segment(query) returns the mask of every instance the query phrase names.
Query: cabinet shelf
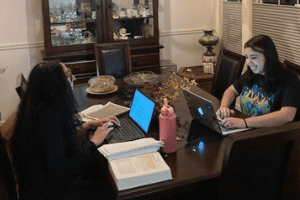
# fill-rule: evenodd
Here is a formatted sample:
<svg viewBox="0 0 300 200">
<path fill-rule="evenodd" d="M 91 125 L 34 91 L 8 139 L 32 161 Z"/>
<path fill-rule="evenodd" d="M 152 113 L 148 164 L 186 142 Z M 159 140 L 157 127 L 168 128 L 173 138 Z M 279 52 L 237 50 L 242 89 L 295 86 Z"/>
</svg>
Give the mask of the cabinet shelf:
<svg viewBox="0 0 300 200">
<path fill-rule="evenodd" d="M 70 24 L 74 24 L 89 23 L 95 23 L 95 20 L 80 20 L 76 21 L 72 21 L 68 22 L 70 21 L 56 22 L 50 23 L 51 27 L 53 25 L 61 25 Z"/>
<path fill-rule="evenodd" d="M 118 39 L 114 41 L 135 41 L 133 40 L 137 41 L 136 40 L 142 41 L 140 40 L 146 40 L 150 38 L 152 37 L 153 39 L 153 36 L 151 36 L 148 38 L 130 38 L 130 37 L 127 39 Z"/>
<path fill-rule="evenodd" d="M 128 21 L 133 20 L 131 21 L 136 20 L 146 19 L 153 18 L 153 15 L 150 15 L 146 17 L 130 17 L 132 18 L 127 17 L 115 18 L 112 19 L 116 21 L 121 21 L 125 20 Z"/>
</svg>

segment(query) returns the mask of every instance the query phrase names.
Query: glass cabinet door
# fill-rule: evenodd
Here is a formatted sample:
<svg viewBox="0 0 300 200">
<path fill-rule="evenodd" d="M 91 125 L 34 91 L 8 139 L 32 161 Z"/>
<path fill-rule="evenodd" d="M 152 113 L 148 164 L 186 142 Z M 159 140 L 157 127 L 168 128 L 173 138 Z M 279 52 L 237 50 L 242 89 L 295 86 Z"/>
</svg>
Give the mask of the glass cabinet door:
<svg viewBox="0 0 300 200">
<path fill-rule="evenodd" d="M 112 0 L 111 9 L 111 16 L 112 22 L 110 36 L 111 40 L 115 41 L 126 40 L 130 40 L 132 44 L 137 40 L 148 39 L 148 40 L 154 37 L 155 33 L 155 26 L 153 2 L 152 0 Z"/>
<path fill-rule="evenodd" d="M 96 5 L 94 5 L 92 1 L 85 1 L 83 2 L 79 0 L 49 0 L 50 20 L 51 40 L 51 44 L 53 47 L 58 46 L 73 45 L 93 43 L 97 42 L 96 27 Z"/>
<path fill-rule="evenodd" d="M 158 45 L 159 41 L 158 26 L 158 0 L 42 0 L 44 29 L 45 51 L 47 55 L 51 56 L 58 53 L 71 52 L 75 52 L 83 54 L 93 54 L 94 46 L 95 43 L 102 43 L 129 40 L 131 45 Z"/>
</svg>

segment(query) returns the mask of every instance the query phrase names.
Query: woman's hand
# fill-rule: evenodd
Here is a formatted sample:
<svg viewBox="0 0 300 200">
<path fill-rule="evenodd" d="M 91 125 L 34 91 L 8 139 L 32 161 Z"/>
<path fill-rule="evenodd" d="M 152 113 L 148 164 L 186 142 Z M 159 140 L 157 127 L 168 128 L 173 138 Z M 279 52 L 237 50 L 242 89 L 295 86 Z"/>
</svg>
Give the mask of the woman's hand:
<svg viewBox="0 0 300 200">
<path fill-rule="evenodd" d="M 114 123 L 115 125 L 120 126 L 120 124 L 119 120 L 115 117 L 111 117 L 107 118 L 104 118 L 96 120 L 92 120 L 87 122 L 82 125 L 83 128 L 85 129 L 89 129 L 93 127 L 100 127 L 104 125 L 105 123 L 110 122 Z"/>
<path fill-rule="evenodd" d="M 243 119 L 240 118 L 228 117 L 226 118 L 222 121 L 222 124 L 227 128 L 246 128 L 246 125 Z"/>
<path fill-rule="evenodd" d="M 112 129 L 113 131 L 113 128 L 108 128 L 110 122 L 107 122 L 102 125 L 102 126 L 97 128 L 92 137 L 90 140 L 97 146 L 98 146 L 103 143 L 103 142 L 107 135 Z"/>
<path fill-rule="evenodd" d="M 224 119 L 230 117 L 231 114 L 234 114 L 234 110 L 232 110 L 226 107 L 220 107 L 217 111 L 216 113 L 217 117 L 221 118 L 219 119 Z"/>
</svg>

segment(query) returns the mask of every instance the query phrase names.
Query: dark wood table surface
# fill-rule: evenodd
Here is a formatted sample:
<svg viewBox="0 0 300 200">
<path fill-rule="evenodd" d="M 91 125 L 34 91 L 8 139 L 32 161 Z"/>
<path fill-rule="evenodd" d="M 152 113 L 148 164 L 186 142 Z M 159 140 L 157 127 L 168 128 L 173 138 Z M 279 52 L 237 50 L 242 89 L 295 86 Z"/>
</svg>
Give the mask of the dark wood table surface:
<svg viewBox="0 0 300 200">
<path fill-rule="evenodd" d="M 225 145 L 228 137 L 222 137 L 215 132 L 192 120 L 188 107 L 182 93 L 181 93 L 175 103 L 175 108 L 176 114 L 180 119 L 181 126 L 177 132 L 177 136 L 181 137 L 182 141 L 178 142 L 177 151 L 174 153 L 166 155 L 162 154 L 164 159 L 171 169 L 173 180 L 149 185 L 122 191 L 118 191 L 113 181 L 112 177 L 108 174 L 108 177 L 115 193 L 117 199 L 155 199 L 184 191 L 199 183 L 199 182 L 215 178 L 220 176 L 222 167 Z M 119 104 L 124 104 L 124 100 L 119 97 L 131 88 L 122 80 L 117 80 L 116 83 L 119 87 L 118 91 L 114 93 L 103 95 L 93 95 L 86 92 L 88 85 L 87 83 L 74 84 L 74 94 L 78 102 L 80 111 L 96 104 L 104 104 L 109 101 Z M 219 100 L 199 88 L 196 87 L 191 90 L 202 94 L 202 96 L 212 101 L 216 110 L 219 106 Z M 157 127 L 152 130 L 158 134 L 158 129 Z M 103 158 L 103 159 L 107 166 L 107 161 Z"/>
</svg>

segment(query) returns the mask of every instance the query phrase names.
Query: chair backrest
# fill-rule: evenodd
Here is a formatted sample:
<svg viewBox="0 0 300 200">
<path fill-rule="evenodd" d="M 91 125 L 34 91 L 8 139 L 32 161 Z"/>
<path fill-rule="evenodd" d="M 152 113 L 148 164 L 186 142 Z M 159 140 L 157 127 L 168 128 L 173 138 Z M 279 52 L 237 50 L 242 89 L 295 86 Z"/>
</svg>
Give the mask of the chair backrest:
<svg viewBox="0 0 300 200">
<path fill-rule="evenodd" d="M 96 62 L 97 72 L 97 76 L 102 75 L 110 75 L 115 77 L 116 78 L 122 78 L 127 75 L 131 72 L 131 64 L 130 49 L 129 42 L 116 42 L 114 43 L 108 43 L 96 44 L 94 45 Z"/>
<path fill-rule="evenodd" d="M 16 85 L 15 89 L 18 94 L 20 98 L 22 98 L 25 92 L 27 86 L 27 82 L 23 74 L 21 73 L 20 72 L 17 76 Z"/>
<path fill-rule="evenodd" d="M 283 63 L 286 68 L 290 70 L 295 72 L 299 77 L 300 75 L 300 66 L 294 63 L 287 60 L 283 60 L 285 61 Z"/>
<path fill-rule="evenodd" d="M 225 152 L 224 161 L 219 183 L 219 199 L 241 199 L 245 200 L 275 199 L 293 199 L 297 195 L 299 184 L 299 159 L 300 147 L 299 143 L 300 137 L 300 121 L 280 126 L 262 129 L 261 131 L 253 130 L 228 136 L 228 140 Z"/>
<path fill-rule="evenodd" d="M 245 56 L 232 52 L 223 48 L 220 52 L 216 65 L 215 69 L 215 73 L 213 81 L 212 90 L 212 94 L 219 99 L 221 99 L 225 90 L 238 79 L 241 75 L 242 70 L 245 62 Z"/>
<path fill-rule="evenodd" d="M 16 200 L 18 199 L 16 187 L 16 183 L 13 172 L 10 160 L 8 156 L 8 154 L 4 144 L 5 142 L 3 138 L 1 136 L 0 139 L 0 199 L 3 200 Z"/>
</svg>

